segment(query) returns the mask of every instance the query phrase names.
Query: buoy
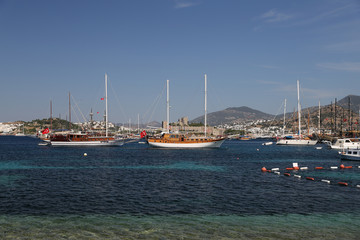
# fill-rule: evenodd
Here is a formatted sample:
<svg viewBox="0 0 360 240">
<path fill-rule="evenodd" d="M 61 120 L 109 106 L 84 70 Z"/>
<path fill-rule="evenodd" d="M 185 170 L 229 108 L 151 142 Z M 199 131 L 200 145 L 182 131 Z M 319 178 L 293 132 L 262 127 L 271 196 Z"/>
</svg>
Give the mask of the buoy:
<svg viewBox="0 0 360 240">
<path fill-rule="evenodd" d="M 330 169 L 338 169 L 338 167 L 336 166 L 331 166 Z"/>
<path fill-rule="evenodd" d="M 87 156 L 87 153 L 84 153 L 84 156 Z"/>
<path fill-rule="evenodd" d="M 279 168 L 272 168 L 271 171 L 279 171 Z"/>
<path fill-rule="evenodd" d="M 338 184 L 344 186 L 348 186 L 348 183 L 344 182 L 338 182 Z"/>
<path fill-rule="evenodd" d="M 360 166 L 357 167 L 360 168 Z"/>
<path fill-rule="evenodd" d="M 314 181 L 314 178 L 310 177 L 306 177 L 307 180 L 311 180 Z"/>
<path fill-rule="evenodd" d="M 324 168 L 322 167 L 315 167 L 316 170 L 322 170 Z"/>
<path fill-rule="evenodd" d="M 308 170 L 308 167 L 301 167 L 300 170 Z"/>
<path fill-rule="evenodd" d="M 320 181 L 330 184 L 330 181 L 328 180 L 321 179 L 323 180 Z"/>
<path fill-rule="evenodd" d="M 285 176 L 290 176 L 290 173 L 284 173 Z"/>
<path fill-rule="evenodd" d="M 295 170 L 299 170 L 298 163 L 293 163 L 293 169 Z"/>
<path fill-rule="evenodd" d="M 278 175 L 280 175 L 280 172 L 276 171 L 274 173 Z"/>
<path fill-rule="evenodd" d="M 343 168 L 347 169 L 351 169 L 353 167 L 351 166 L 346 166 Z"/>
<path fill-rule="evenodd" d="M 286 170 L 294 170 L 294 168 L 286 168 Z"/>
<path fill-rule="evenodd" d="M 262 172 L 266 172 L 268 170 L 264 167 L 262 167 L 261 170 Z"/>
<path fill-rule="evenodd" d="M 340 169 L 344 169 L 345 167 L 342 163 L 340 166 Z"/>
<path fill-rule="evenodd" d="M 299 178 L 301 178 L 301 175 L 294 175 L 294 177 Z"/>
<path fill-rule="evenodd" d="M 357 188 L 360 188 L 360 185 L 356 185 Z"/>
</svg>

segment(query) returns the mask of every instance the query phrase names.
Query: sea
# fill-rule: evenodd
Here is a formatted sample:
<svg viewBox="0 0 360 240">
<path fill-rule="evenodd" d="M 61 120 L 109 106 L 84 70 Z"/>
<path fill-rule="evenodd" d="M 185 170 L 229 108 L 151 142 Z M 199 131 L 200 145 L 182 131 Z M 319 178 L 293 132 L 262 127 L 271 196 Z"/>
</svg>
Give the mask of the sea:
<svg viewBox="0 0 360 240">
<path fill-rule="evenodd" d="M 337 151 L 329 149 L 324 145 L 308 146 L 290 146 L 262 145 L 266 140 L 228 140 L 218 149 L 159 149 L 135 142 L 118 147 L 60 147 L 38 146 L 39 139 L 28 137 L 0 136 L 0 239 L 359 239 L 360 233 L 360 182 L 360 162 L 342 162 Z M 294 163 L 309 170 L 286 171 Z M 263 166 L 268 169 L 279 168 L 280 174 L 260 171 Z M 343 169 L 329 169 L 340 164 L 354 167 Z M 346 182 L 348 186 L 339 185 L 338 182 Z M 320 180 L 330 180 L 328 184 Z M 314 181 L 305 179 L 310 176 Z M 284 176 L 287 171 L 290 176 Z M 314 169 L 322 166 L 321 170 Z"/>
</svg>

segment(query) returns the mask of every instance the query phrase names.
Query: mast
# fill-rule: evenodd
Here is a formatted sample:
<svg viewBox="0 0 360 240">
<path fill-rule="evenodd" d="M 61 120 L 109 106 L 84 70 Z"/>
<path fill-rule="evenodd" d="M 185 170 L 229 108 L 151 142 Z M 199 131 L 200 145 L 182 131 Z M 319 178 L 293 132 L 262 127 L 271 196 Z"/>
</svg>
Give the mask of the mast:
<svg viewBox="0 0 360 240">
<path fill-rule="evenodd" d="M 334 113 L 334 133 L 337 134 L 337 98 L 335 98 Z"/>
<path fill-rule="evenodd" d="M 70 95 L 70 91 L 69 93 L 69 130 L 71 130 L 71 108 Z"/>
<path fill-rule="evenodd" d="M 105 73 L 105 103 L 106 107 L 105 110 L 106 108 L 105 113 L 105 125 L 106 133 L 106 137 L 108 137 L 108 104 L 107 99 L 108 101 L 107 94 L 107 73 Z"/>
<path fill-rule="evenodd" d="M 298 103 L 298 116 L 299 124 L 298 122 L 299 132 L 299 138 L 301 138 L 301 112 L 300 97 L 299 82 L 299 80 L 297 80 L 297 87 Z"/>
<path fill-rule="evenodd" d="M 284 115 L 283 119 L 284 117 L 283 122 L 283 136 L 285 136 L 286 121 L 286 115 L 285 117 L 286 113 L 286 105 L 287 99 L 285 99 L 284 106 Z"/>
<path fill-rule="evenodd" d="M 321 133 L 321 112 L 320 99 L 319 102 L 319 109 L 318 122 L 319 136 Z"/>
<path fill-rule="evenodd" d="M 50 100 L 50 132 L 52 132 L 52 100 Z"/>
<path fill-rule="evenodd" d="M 167 80 L 167 130 L 168 134 L 170 132 L 169 129 L 170 114 L 169 111 L 170 107 L 169 96 L 169 80 Z"/>
<path fill-rule="evenodd" d="M 205 126 L 204 130 L 205 132 L 205 138 L 207 135 L 207 76 L 205 73 L 205 111 L 204 120 L 205 124 L 204 122 Z"/>
</svg>

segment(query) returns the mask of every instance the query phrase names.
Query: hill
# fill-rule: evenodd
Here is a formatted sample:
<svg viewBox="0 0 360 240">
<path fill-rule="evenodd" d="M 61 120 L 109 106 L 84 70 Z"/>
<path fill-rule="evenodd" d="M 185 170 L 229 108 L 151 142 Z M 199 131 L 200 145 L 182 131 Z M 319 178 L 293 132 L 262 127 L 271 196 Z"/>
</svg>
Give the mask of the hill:
<svg viewBox="0 0 360 240">
<path fill-rule="evenodd" d="M 249 121 L 258 120 L 262 119 L 269 120 L 274 118 L 274 115 L 269 114 L 256 110 L 250 108 L 245 106 L 241 106 L 243 107 L 234 107 L 228 108 L 224 110 L 211 113 L 210 112 L 207 116 L 207 120 L 208 124 L 213 126 L 223 124 L 228 124 L 239 123 Z M 204 115 L 189 121 L 192 123 L 200 122 L 204 123 Z"/>
</svg>

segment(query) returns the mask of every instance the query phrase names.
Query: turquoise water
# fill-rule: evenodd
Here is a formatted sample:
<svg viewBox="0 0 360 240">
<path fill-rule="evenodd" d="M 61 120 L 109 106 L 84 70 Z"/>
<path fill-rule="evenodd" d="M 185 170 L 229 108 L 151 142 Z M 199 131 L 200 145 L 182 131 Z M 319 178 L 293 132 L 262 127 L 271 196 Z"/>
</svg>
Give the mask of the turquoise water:
<svg viewBox="0 0 360 240">
<path fill-rule="evenodd" d="M 77 215 L 57 216 L 2 216 L 0 220 L 1 230 L 0 235 L 1 239 L 358 239 L 360 218 L 352 214 L 317 214 L 309 215 L 287 214 L 289 215 L 240 216 L 232 215 L 228 216 L 208 215 L 190 215 L 154 216 L 108 215 L 93 215 L 81 216 Z"/>
<path fill-rule="evenodd" d="M 325 148 L 318 150 L 312 147 L 262 146 L 260 141 L 226 141 L 220 149 L 176 150 L 153 149 L 141 144 L 128 144 L 118 148 L 57 148 L 38 146 L 36 139 L 19 137 L 0 137 L 0 239 L 358 239 L 360 232 L 360 205 L 359 200 L 360 188 L 355 187 L 360 183 L 360 163 L 352 162 L 342 162 L 336 152 Z M 285 168 L 291 167 L 293 162 L 297 162 L 300 167 L 307 166 L 310 170 L 300 171 L 290 171 L 291 177 L 284 176 Z M 277 167 L 281 168 L 281 174 L 264 173 L 259 170 L 264 166 L 269 169 Z M 353 165 L 354 169 L 330 170 L 330 166 L 338 166 L 342 163 L 346 165 Z M 339 181 L 349 182 L 349 187 L 338 186 Z M 329 179 L 331 184 L 322 183 L 320 179 Z M 304 180 L 306 176 L 314 177 L 315 181 Z M 302 178 L 293 178 L 294 174 L 302 175 Z M 325 170 L 314 170 L 321 165 Z"/>
</svg>

